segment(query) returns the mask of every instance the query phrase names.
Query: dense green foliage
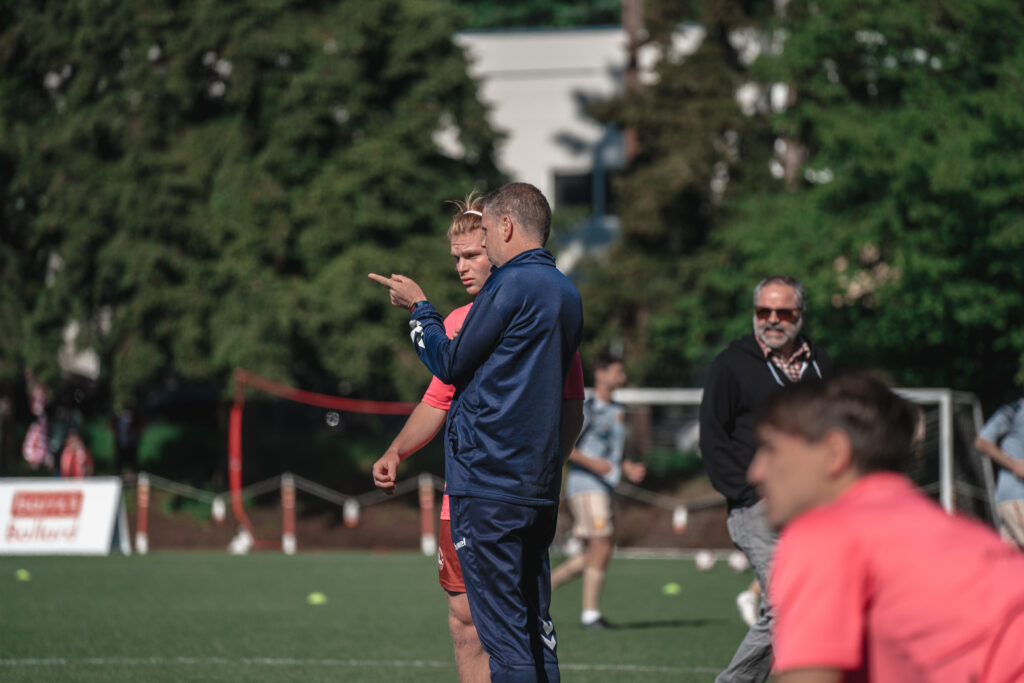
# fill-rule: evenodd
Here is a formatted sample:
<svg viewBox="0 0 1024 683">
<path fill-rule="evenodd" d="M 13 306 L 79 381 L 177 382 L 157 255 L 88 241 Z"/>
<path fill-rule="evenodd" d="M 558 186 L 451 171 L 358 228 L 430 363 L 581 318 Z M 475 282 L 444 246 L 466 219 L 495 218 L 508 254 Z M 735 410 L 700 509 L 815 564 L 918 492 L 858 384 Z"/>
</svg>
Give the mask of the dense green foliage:
<svg viewBox="0 0 1024 683">
<path fill-rule="evenodd" d="M 474 29 L 545 28 L 564 27 L 575 27 L 619 24 L 623 0 L 590 0 L 583 2 L 540 0 L 517 0 L 513 2 L 506 0 L 457 0 L 456 4 L 466 11 L 467 21 L 465 28 Z"/>
<path fill-rule="evenodd" d="M 50 382 L 56 377 L 55 348 L 68 319 L 82 324 L 77 346 L 98 348 L 116 403 L 167 381 L 215 382 L 223 387 L 236 365 L 284 381 L 334 393 L 412 397 L 425 380 L 381 289 L 364 276 L 371 270 L 413 273 L 443 307 L 465 300 L 450 272 L 443 232 L 451 209 L 442 202 L 501 180 L 491 159 L 496 138 L 487 124 L 461 50 L 451 41 L 460 15 L 444 2 L 401 0 L 382 2 L 152 2 L 142 6 L 83 0 L 60 4 L 8 3 L 0 18 L 0 187 L 3 199 L 2 367 L 8 383 L 25 365 Z M 435 138 L 446 131 L 456 144 L 440 145 Z"/>
<path fill-rule="evenodd" d="M 948 386 L 975 391 L 987 397 L 1017 393 L 1013 375 L 1024 366 L 1024 186 L 1024 13 L 1019 3 L 996 0 L 969 2 L 857 3 L 832 2 L 793 2 L 783 26 L 791 35 L 782 54 L 763 65 L 767 77 L 799 84 L 796 105 L 774 121 L 778 134 L 799 138 L 808 149 L 807 170 L 826 171 L 835 179 L 822 184 L 805 183 L 793 197 L 781 194 L 753 199 L 717 244 L 729 252 L 753 246 L 740 233 L 758 234 L 753 262 L 780 263 L 803 272 L 814 295 L 816 333 L 846 364 L 884 367 L 904 384 Z"/>
<path fill-rule="evenodd" d="M 809 287 L 809 334 L 828 347 L 844 366 L 881 367 L 903 384 L 949 386 L 974 391 L 991 401 L 1016 393 L 1014 375 L 1024 364 L 1024 193 L 1024 14 L 1016 2 L 849 2 L 834 0 L 788 2 L 784 16 L 756 15 L 760 4 L 710 0 L 700 3 L 706 17 L 755 17 L 754 25 L 781 51 L 764 51 L 746 72 L 737 73 L 738 61 L 721 46 L 707 46 L 677 67 L 660 67 L 660 83 L 617 104 L 625 111 L 635 108 L 643 152 L 621 183 L 625 239 L 611 269 L 631 263 L 635 288 L 593 289 L 589 298 L 616 297 L 615 312 L 602 310 L 603 320 L 620 320 L 625 309 L 645 314 L 646 334 L 636 324 L 638 343 L 653 361 L 641 363 L 639 383 L 688 382 L 724 342 L 750 329 L 750 289 L 757 279 L 778 271 L 802 278 Z M 766 107 L 743 124 L 727 90 L 708 96 L 729 75 L 763 84 L 787 83 L 793 91 L 784 112 Z M 729 168 L 731 182 L 719 204 L 709 198 L 714 156 L 693 149 L 710 143 L 727 126 L 740 132 L 739 159 Z M 773 179 L 757 125 L 770 124 L 768 154 L 783 142 L 800 153 L 799 174 Z M 703 64 L 712 49 L 720 53 L 711 66 Z M 683 102 L 672 94 L 688 88 Z M 663 140 L 664 130 L 679 136 Z"/>
<path fill-rule="evenodd" d="M 236 365 L 307 389 L 372 398 L 414 399 L 426 379 L 381 288 L 364 278 L 369 270 L 413 274 L 443 309 L 465 302 L 440 239 L 450 211 L 442 201 L 502 182 L 493 160 L 496 141 L 453 34 L 468 28 L 614 24 L 622 4 L 418 0 L 322 3 L 311 0 L 260 0 L 247 3 L 70 1 L 62 3 L 7 2 L 0 9 L 0 395 L 13 396 L 25 368 L 56 388 L 58 350 L 69 321 L 79 324 L 78 348 L 96 348 L 101 360 L 100 392 L 116 406 L 137 402 L 155 389 L 196 382 L 226 391 Z M 648 0 L 644 3 L 645 41 L 660 54 L 652 82 L 592 108 L 596 118 L 636 133 L 640 151 L 614 185 L 623 238 L 607 259 L 589 263 L 578 275 L 586 306 L 585 360 L 607 344 L 623 346 L 634 385 L 698 385 L 710 359 L 726 342 L 750 328 L 750 288 L 773 271 L 795 274 L 809 285 L 808 333 L 847 366 L 882 367 L 900 384 L 951 386 L 979 393 L 989 404 L 1018 392 L 1015 377 L 1024 361 L 1024 79 L 1024 9 L 1012 0 L 882 2 L 833 0 Z M 692 56 L 678 51 L 679 30 L 699 28 L 703 38 Z M 752 86 L 757 97 L 741 105 L 736 92 Z M 12 449 L 10 428 L 0 438 Z"/>
<path fill-rule="evenodd" d="M 744 115 L 736 101 L 736 89 L 753 78 L 731 37 L 736 32 L 759 27 L 764 3 L 747 3 L 736 0 L 710 0 L 689 6 L 655 0 L 644 4 L 649 43 L 662 55 L 655 68 L 655 82 L 592 109 L 597 117 L 635 131 L 640 151 L 615 184 L 619 212 L 623 225 L 620 244 L 608 260 L 593 264 L 585 276 L 584 294 L 591 330 L 598 330 L 588 344 L 591 351 L 613 342 L 620 335 L 634 383 L 642 385 L 691 385 L 693 366 L 717 340 L 693 344 L 691 321 L 677 318 L 677 297 L 695 289 L 708 267 L 701 254 L 711 235 L 728 221 L 726 210 L 735 194 L 765 185 L 772 138 L 766 118 Z M 689 56 L 675 47 L 681 19 L 695 17 L 701 25 L 688 27 L 703 34 L 696 52 Z M 701 299 L 702 315 L 718 318 L 731 312 L 729 302 Z"/>
</svg>

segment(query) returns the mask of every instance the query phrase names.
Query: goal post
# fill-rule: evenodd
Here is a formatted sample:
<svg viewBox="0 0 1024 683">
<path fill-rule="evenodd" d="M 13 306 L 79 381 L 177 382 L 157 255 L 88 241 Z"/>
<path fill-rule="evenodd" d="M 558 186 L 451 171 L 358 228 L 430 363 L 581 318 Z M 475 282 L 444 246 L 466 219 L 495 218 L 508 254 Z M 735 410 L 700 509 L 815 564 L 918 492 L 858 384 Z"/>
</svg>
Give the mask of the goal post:
<svg viewBox="0 0 1024 683">
<path fill-rule="evenodd" d="M 937 488 L 938 500 L 947 511 L 967 512 L 986 519 L 993 524 L 996 519 L 994 495 L 994 476 L 991 461 L 977 452 L 972 445 L 983 424 L 981 403 L 974 394 L 945 388 L 896 388 L 898 394 L 920 405 L 925 415 L 925 441 L 919 461 L 925 472 L 937 470 L 937 482 L 921 481 L 925 476 L 914 477 L 927 490 Z"/>
<path fill-rule="evenodd" d="M 893 390 L 920 407 L 925 418 L 925 439 L 921 451 L 912 461 L 908 473 L 921 489 L 933 497 L 949 512 L 960 512 L 980 518 L 991 524 L 995 523 L 994 480 L 992 462 L 974 449 L 973 442 L 983 423 L 981 404 L 974 394 L 945 388 L 912 388 L 900 387 Z M 640 451 L 647 451 L 644 445 L 659 444 L 664 448 L 698 451 L 698 414 L 703 392 L 701 388 L 623 388 L 614 392 L 613 399 L 627 406 L 631 430 L 640 429 L 644 434 L 630 436 L 641 443 Z"/>
</svg>

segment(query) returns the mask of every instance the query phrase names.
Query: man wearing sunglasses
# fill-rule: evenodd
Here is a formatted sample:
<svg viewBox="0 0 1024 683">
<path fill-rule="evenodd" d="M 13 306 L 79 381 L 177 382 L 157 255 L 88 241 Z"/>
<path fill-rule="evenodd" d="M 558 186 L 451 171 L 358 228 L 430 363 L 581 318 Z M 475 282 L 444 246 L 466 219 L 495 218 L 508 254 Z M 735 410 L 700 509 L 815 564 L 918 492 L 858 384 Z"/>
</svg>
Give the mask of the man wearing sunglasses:
<svg viewBox="0 0 1024 683">
<path fill-rule="evenodd" d="M 700 450 L 711 484 L 727 498 L 729 534 L 734 543 L 747 557 L 761 586 L 768 586 L 769 566 L 777 537 L 765 520 L 764 506 L 755 489 L 747 480 L 747 472 L 756 451 L 755 427 L 758 410 L 785 387 L 797 383 L 825 379 L 833 375 L 833 364 L 828 355 L 801 334 L 805 317 L 805 289 L 797 279 L 777 275 L 762 280 L 754 289 L 753 333 L 734 341 L 714 359 L 705 386 L 700 411 Z M 766 593 L 765 606 L 737 650 L 728 668 L 715 680 L 719 683 L 767 681 L 772 666 L 771 629 L 774 616 Z"/>
</svg>

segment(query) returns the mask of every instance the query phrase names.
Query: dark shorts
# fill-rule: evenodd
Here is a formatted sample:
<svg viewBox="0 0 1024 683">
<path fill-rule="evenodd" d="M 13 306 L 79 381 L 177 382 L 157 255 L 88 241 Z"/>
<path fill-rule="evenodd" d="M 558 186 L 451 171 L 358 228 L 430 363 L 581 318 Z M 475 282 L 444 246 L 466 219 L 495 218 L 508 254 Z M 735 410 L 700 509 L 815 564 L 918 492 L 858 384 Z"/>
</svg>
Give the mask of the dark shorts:
<svg viewBox="0 0 1024 683">
<path fill-rule="evenodd" d="M 490 656 L 491 680 L 495 683 L 527 681 L 544 681 L 552 683 L 560 680 L 556 652 L 556 633 L 549 613 L 551 594 L 548 548 L 554 536 L 557 519 L 557 506 L 529 506 L 473 497 L 449 496 L 450 504 L 452 540 L 459 557 L 470 607 L 481 643 Z"/>
<path fill-rule="evenodd" d="M 446 590 L 453 593 L 465 593 L 466 589 L 458 556 L 451 539 L 450 520 L 440 520 L 439 527 L 438 550 L 438 563 L 439 583 Z"/>
</svg>

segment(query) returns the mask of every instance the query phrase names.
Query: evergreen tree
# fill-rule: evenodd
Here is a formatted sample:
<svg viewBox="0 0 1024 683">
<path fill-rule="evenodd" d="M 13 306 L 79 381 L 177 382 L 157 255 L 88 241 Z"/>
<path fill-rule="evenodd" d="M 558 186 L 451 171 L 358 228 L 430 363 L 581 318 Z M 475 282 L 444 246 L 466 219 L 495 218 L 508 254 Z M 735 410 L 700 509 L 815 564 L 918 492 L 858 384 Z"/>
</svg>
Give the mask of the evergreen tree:
<svg viewBox="0 0 1024 683">
<path fill-rule="evenodd" d="M 770 271 L 792 272 L 808 283 L 814 335 L 846 365 L 885 368 L 898 383 L 914 386 L 948 386 L 976 392 L 991 402 L 1019 394 L 1019 372 L 1024 366 L 1024 212 L 1020 199 L 1024 192 L 1020 147 L 1024 137 L 1024 10 L 1014 1 L 892 3 L 793 0 L 781 25 L 789 37 L 780 55 L 760 61 L 765 78 L 796 84 L 796 104 L 773 122 L 780 137 L 800 140 L 807 152 L 804 180 L 794 191 L 748 196 L 736 205 L 736 218 L 714 236 L 707 258 L 713 265 L 702 280 L 699 297 L 732 299 L 739 314 L 717 320 L 730 333 L 748 324 L 749 284 Z M 680 315 L 690 317 L 705 307 L 694 297 L 680 304 Z"/>
<path fill-rule="evenodd" d="M 1024 139 L 1021 76 L 1024 71 L 1024 11 L 1012 0 L 985 0 L 975 3 L 808 0 L 766 4 L 706 0 L 692 14 L 708 31 L 694 57 L 673 61 L 670 35 L 687 9 L 658 1 L 645 7 L 650 39 L 662 55 L 656 82 L 611 103 L 597 114 L 638 132 L 641 152 L 617 185 L 623 240 L 606 263 L 592 264 L 584 285 L 593 347 L 622 338 L 638 383 L 691 384 L 724 343 L 750 330 L 751 286 L 773 272 L 793 274 L 809 285 L 808 332 L 846 365 L 882 368 L 903 384 L 951 386 L 976 391 L 991 402 L 1019 393 L 1015 373 L 1024 367 L 1024 272 L 1019 267 L 1024 251 L 1019 142 Z M 761 90 L 752 115 L 738 113 L 737 89 L 751 83 Z M 742 36 L 760 35 L 762 50 L 753 63 L 745 67 Z M 726 170 L 728 184 L 711 184 Z"/>
<path fill-rule="evenodd" d="M 772 140 L 765 116 L 744 114 L 737 99 L 737 89 L 755 79 L 742 52 L 750 40 L 761 41 L 759 30 L 771 3 L 730 0 L 704 0 L 683 5 L 656 0 L 644 4 L 648 46 L 655 47 L 659 57 L 652 82 L 592 109 L 598 118 L 635 132 L 639 149 L 626 171 L 614 182 L 616 209 L 623 224 L 619 243 L 607 258 L 590 264 L 583 273 L 583 291 L 588 313 L 588 350 L 622 344 L 635 382 L 650 385 L 686 385 L 693 381 L 685 350 L 678 345 L 684 333 L 676 316 L 676 298 L 694 286 L 702 261 L 695 256 L 706 243 L 709 235 L 723 223 L 729 198 L 743 188 L 763 182 Z M 676 47 L 680 36 L 699 36 L 699 48 L 690 56 Z M 698 21 L 684 26 L 683 19 Z"/>
<path fill-rule="evenodd" d="M 368 270 L 400 270 L 418 278 L 442 307 L 461 303 L 442 235 L 450 212 L 442 201 L 501 182 L 493 161 L 495 135 L 488 127 L 462 52 L 451 40 L 464 17 L 443 1 L 394 0 L 371 3 L 262 0 L 248 4 L 154 1 L 143 6 L 75 0 L 59 4 L 7 3 L 0 26 L 0 186 L 3 192 L 2 324 L 21 336 L 4 338 L 4 372 L 26 364 L 52 380 L 61 331 L 72 319 L 82 325 L 78 345 L 100 349 L 108 382 L 118 402 L 160 382 L 175 380 L 223 383 L 236 366 L 315 389 L 394 397 L 412 398 L 426 381 L 379 287 L 365 278 Z"/>
<path fill-rule="evenodd" d="M 602 25 L 619 25 L 622 0 L 589 0 L 585 3 L 547 0 L 518 0 L 511 2 L 500 0 L 458 0 L 457 4 L 466 11 L 469 21 L 468 29 L 547 28 L 556 27 L 576 27 Z"/>
</svg>

